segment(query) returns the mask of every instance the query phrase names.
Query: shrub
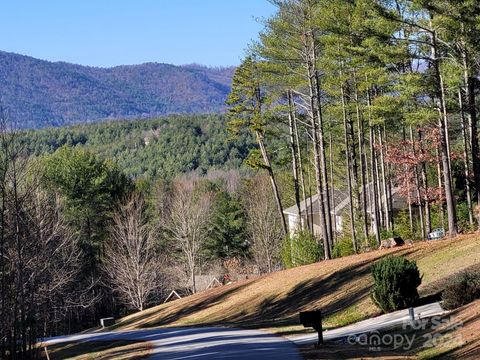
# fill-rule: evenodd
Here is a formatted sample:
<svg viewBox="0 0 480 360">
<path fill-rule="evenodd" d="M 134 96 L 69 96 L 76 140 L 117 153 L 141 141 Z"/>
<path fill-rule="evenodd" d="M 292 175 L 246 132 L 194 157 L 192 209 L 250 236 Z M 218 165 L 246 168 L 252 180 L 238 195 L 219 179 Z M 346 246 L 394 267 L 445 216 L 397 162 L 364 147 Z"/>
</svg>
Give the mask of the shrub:
<svg viewBox="0 0 480 360">
<path fill-rule="evenodd" d="M 404 240 L 409 239 L 414 239 L 415 235 L 412 231 L 410 224 L 409 215 L 408 211 L 404 210 L 399 212 L 394 221 L 395 221 L 395 234 L 399 236 Z"/>
<path fill-rule="evenodd" d="M 322 249 L 313 235 L 308 230 L 301 230 L 292 237 L 287 237 L 284 241 L 282 248 L 282 260 L 285 267 L 290 268 L 298 266 L 310 264 L 318 261 L 321 259 Z"/>
<path fill-rule="evenodd" d="M 470 271 L 461 273 L 448 283 L 442 294 L 443 306 L 446 309 L 454 309 L 469 303 L 480 298 L 480 271 Z"/>
<path fill-rule="evenodd" d="M 476 228 L 476 220 L 474 217 L 474 224 L 470 224 L 469 221 L 469 216 L 468 205 L 466 202 L 462 202 L 457 204 L 457 222 L 458 230 L 461 232 L 467 232 L 474 231 Z"/>
<path fill-rule="evenodd" d="M 417 288 L 421 283 L 421 277 L 415 261 L 410 261 L 403 257 L 390 256 L 374 264 L 372 268 L 372 273 L 374 280 L 374 285 L 371 294 L 371 296 L 376 305 L 384 312 L 389 312 L 413 306 L 419 297 Z"/>
<path fill-rule="evenodd" d="M 397 236 L 397 233 L 395 231 L 391 230 L 381 229 L 380 234 L 381 241 L 382 240 L 384 240 Z"/>
<path fill-rule="evenodd" d="M 332 251 L 332 257 L 335 258 L 347 256 L 352 255 L 355 253 L 352 240 L 350 237 L 343 237 L 345 238 L 338 239 L 336 243 L 334 245 Z"/>
<path fill-rule="evenodd" d="M 437 204 L 432 204 L 431 207 L 430 211 L 431 215 L 431 225 L 432 229 L 445 227 L 444 226 L 446 225 L 444 217 L 445 215 L 441 205 Z"/>
</svg>

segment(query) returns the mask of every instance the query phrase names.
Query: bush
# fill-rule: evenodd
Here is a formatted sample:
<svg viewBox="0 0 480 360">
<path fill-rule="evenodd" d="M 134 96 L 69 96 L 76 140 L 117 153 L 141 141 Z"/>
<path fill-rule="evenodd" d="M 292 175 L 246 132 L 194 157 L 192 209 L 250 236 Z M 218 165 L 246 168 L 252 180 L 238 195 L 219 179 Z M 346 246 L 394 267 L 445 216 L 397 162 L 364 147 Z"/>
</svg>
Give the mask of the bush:
<svg viewBox="0 0 480 360">
<path fill-rule="evenodd" d="M 381 241 L 382 240 L 386 240 L 393 237 L 397 236 L 397 233 L 395 231 L 391 230 L 381 229 L 380 234 Z"/>
<path fill-rule="evenodd" d="M 468 205 L 466 202 L 462 202 L 457 204 L 457 222 L 458 230 L 461 232 L 470 232 L 475 230 L 476 228 L 476 220 L 477 219 L 473 218 L 474 222 L 474 224 L 470 224 L 469 221 L 469 216 Z"/>
<path fill-rule="evenodd" d="M 322 252 L 322 248 L 318 243 L 314 236 L 308 230 L 301 230 L 292 237 L 287 237 L 284 241 L 282 248 L 282 260 L 285 268 L 292 268 L 298 266 L 310 264 L 319 261 L 321 258 Z"/>
<path fill-rule="evenodd" d="M 355 253 L 352 240 L 350 237 L 343 237 L 345 238 L 338 239 L 336 243 L 334 245 L 332 251 L 332 256 L 333 258 L 337 258 L 351 255 L 355 254 Z"/>
<path fill-rule="evenodd" d="M 460 274 L 448 283 L 442 294 L 443 306 L 446 309 L 454 309 L 462 306 L 480 298 L 480 271 L 472 271 L 470 272 L 464 272 Z"/>
<path fill-rule="evenodd" d="M 421 277 L 415 261 L 410 261 L 403 257 L 397 257 L 391 256 L 381 260 L 372 267 L 372 273 L 374 280 L 374 285 L 371 294 L 374 303 L 384 312 L 389 312 L 413 306 L 419 297 L 417 288 L 421 283 Z"/>
<path fill-rule="evenodd" d="M 442 205 L 436 204 L 432 204 L 430 209 L 431 217 L 431 225 L 432 229 L 445 227 L 443 226 L 447 225 L 444 218 L 445 215 L 443 210 Z"/>
<path fill-rule="evenodd" d="M 412 231 L 410 224 L 409 215 L 408 210 L 402 210 L 404 211 L 400 211 L 394 220 L 395 222 L 395 234 L 399 236 L 404 240 L 409 239 L 414 239 L 415 235 Z"/>
</svg>

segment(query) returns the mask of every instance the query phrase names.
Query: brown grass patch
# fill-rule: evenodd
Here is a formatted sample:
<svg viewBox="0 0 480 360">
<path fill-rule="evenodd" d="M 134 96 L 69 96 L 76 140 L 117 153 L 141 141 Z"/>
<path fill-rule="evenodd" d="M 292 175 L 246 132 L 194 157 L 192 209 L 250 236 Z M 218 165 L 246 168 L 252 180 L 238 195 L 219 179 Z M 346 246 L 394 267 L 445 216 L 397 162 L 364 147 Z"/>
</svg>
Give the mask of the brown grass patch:
<svg viewBox="0 0 480 360">
<path fill-rule="evenodd" d="M 417 243 L 413 246 L 383 250 L 321 262 L 275 273 L 214 289 L 165 304 L 125 317 L 118 322 L 115 328 L 126 329 L 145 328 L 159 326 L 213 325 L 266 328 L 272 331 L 291 333 L 299 331 L 297 315 L 299 311 L 314 308 L 321 308 L 326 316 L 326 325 L 332 327 L 341 325 L 374 315 L 379 312 L 370 299 L 369 293 L 372 282 L 370 273 L 371 265 L 384 256 L 393 254 L 406 256 L 417 261 L 421 272 L 424 276 L 420 291 L 421 295 L 427 295 L 433 291 L 433 285 L 455 272 L 480 264 L 480 238 L 476 233 L 447 240 Z M 351 314 L 346 314 L 346 308 Z"/>
<path fill-rule="evenodd" d="M 152 348 L 151 343 L 144 341 L 123 341 L 104 341 L 72 342 L 53 345 L 48 347 L 48 353 L 51 360 L 69 359 L 74 360 L 104 360 L 108 359 L 129 360 L 135 360 L 146 359 L 151 352 Z M 47 359 L 43 348 L 41 352 L 43 359 Z"/>
</svg>

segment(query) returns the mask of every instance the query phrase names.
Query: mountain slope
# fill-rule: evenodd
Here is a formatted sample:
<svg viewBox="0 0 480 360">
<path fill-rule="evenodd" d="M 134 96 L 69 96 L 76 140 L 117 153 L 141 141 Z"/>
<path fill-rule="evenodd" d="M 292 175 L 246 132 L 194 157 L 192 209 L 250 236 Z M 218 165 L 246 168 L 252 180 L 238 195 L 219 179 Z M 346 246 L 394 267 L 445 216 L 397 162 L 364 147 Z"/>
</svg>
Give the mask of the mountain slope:
<svg viewBox="0 0 480 360">
<path fill-rule="evenodd" d="M 107 68 L 99 68 L 76 65 L 62 62 L 50 62 L 26 56 L 0 51 L 0 97 L 2 105 L 7 108 L 11 120 L 16 121 L 19 127 L 39 128 L 49 126 L 58 126 L 89 121 L 135 117 L 150 117 L 174 113 L 217 113 L 224 111 L 224 103 L 229 90 L 233 68 L 209 68 L 196 65 L 178 66 L 155 63 Z"/>
<path fill-rule="evenodd" d="M 119 120 L 35 130 L 23 131 L 20 136 L 20 140 L 28 155 L 40 156 L 52 153 L 63 145 L 86 148 L 104 159 L 113 159 L 120 167 L 125 174 L 134 178 L 145 177 L 154 179 L 159 176 L 164 179 L 192 171 L 203 173 L 215 169 L 219 170 L 240 169 L 250 149 L 254 146 L 253 141 L 248 134 L 240 134 L 232 140 L 226 126 L 227 118 L 222 115 L 171 115 L 153 119 L 143 120 L 134 119 L 125 121 Z"/>
</svg>

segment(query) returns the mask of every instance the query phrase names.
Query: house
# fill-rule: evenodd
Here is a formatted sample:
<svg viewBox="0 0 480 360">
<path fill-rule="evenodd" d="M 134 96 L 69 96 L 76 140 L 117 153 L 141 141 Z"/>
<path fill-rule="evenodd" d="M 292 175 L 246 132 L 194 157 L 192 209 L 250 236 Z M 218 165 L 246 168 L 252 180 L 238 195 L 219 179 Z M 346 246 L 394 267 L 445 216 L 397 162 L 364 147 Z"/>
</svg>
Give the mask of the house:
<svg viewBox="0 0 480 360">
<path fill-rule="evenodd" d="M 319 206 L 319 195 L 317 194 L 304 200 L 300 204 L 300 216 L 296 205 L 288 208 L 283 211 L 287 218 L 290 235 L 295 233 L 301 223 L 306 224 L 308 215 L 313 221 L 313 232 L 317 235 L 321 235 L 321 222 Z M 347 191 L 335 189 L 333 192 L 333 199 L 331 206 L 332 226 L 337 233 L 343 233 L 345 223 L 349 218 L 349 197 Z M 408 204 L 407 200 L 400 192 L 400 187 L 396 187 L 391 190 L 388 200 L 391 204 L 392 208 L 393 216 L 402 210 L 408 208 Z M 373 193 L 373 183 L 367 184 L 367 212 L 370 216 L 371 225 L 372 229 L 375 229 L 372 203 Z M 382 193 L 381 202 L 385 202 L 385 198 Z"/>
</svg>

